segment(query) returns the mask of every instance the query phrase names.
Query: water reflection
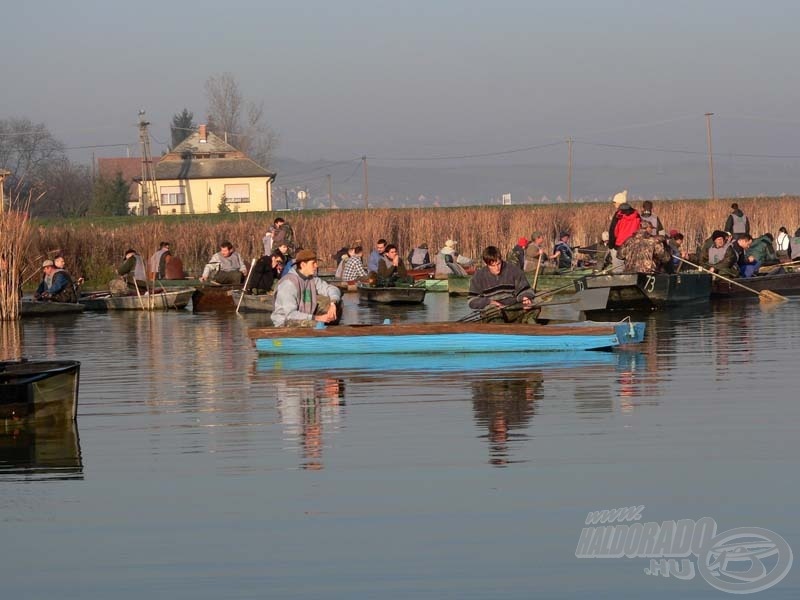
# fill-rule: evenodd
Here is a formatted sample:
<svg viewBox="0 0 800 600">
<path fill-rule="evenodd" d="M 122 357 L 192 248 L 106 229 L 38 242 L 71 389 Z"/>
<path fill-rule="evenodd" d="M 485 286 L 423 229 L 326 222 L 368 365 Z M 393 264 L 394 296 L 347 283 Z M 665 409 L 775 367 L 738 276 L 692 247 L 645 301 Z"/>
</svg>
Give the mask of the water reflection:
<svg viewBox="0 0 800 600">
<path fill-rule="evenodd" d="M 5 321 L 0 326 L 0 360 L 14 360 L 22 357 L 22 331 L 18 321 Z"/>
<path fill-rule="evenodd" d="M 55 480 L 68 480 L 83 479 L 83 469 L 77 425 L 72 421 L 65 423 L 43 425 L 32 423 L 21 425 L 5 420 L 0 431 L 0 481 Z"/>
<path fill-rule="evenodd" d="M 489 441 L 490 464 L 503 468 L 514 461 L 511 457 L 511 447 L 522 442 L 529 437 L 525 431 L 534 415 L 536 401 L 542 399 L 543 373 L 530 373 L 525 375 L 477 380 L 471 383 L 474 418 L 479 427 L 488 429 L 487 433 L 479 436 Z"/>
<path fill-rule="evenodd" d="M 345 399 L 345 380 L 334 377 L 324 377 L 311 380 L 292 377 L 277 378 L 275 384 L 276 388 L 277 408 L 283 428 L 284 439 L 298 444 L 301 454 L 300 466 L 304 469 L 319 470 L 324 469 L 323 454 L 325 446 L 324 434 L 330 429 L 335 430 L 339 427 L 343 414 Z"/>
</svg>

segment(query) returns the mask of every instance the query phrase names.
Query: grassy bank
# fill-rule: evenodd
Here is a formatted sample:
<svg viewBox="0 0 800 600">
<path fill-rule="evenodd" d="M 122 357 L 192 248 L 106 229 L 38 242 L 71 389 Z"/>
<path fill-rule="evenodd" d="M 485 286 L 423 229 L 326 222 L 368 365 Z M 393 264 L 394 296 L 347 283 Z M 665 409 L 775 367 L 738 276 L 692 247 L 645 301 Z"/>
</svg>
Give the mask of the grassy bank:
<svg viewBox="0 0 800 600">
<path fill-rule="evenodd" d="M 573 245 L 587 245 L 597 242 L 613 215 L 613 203 L 604 203 L 578 204 L 406 209 L 338 210 L 219 215 L 135 217 L 34 222 L 28 268 L 37 269 L 42 260 L 63 252 L 72 273 L 86 277 L 89 285 L 102 286 L 112 275 L 126 248 L 136 248 L 146 258 L 156 250 L 160 241 L 170 241 L 174 254 L 180 256 L 187 271 L 197 275 L 222 240 L 230 240 L 246 260 L 261 255 L 263 235 L 276 216 L 283 216 L 291 223 L 299 245 L 317 249 L 324 267 L 334 266 L 331 255 L 343 245 L 360 239 L 367 252 L 378 238 L 384 238 L 397 244 L 404 256 L 414 245 L 425 242 L 436 252 L 448 238 L 457 240 L 462 254 L 477 257 L 486 245 L 493 244 L 507 252 L 519 237 L 530 237 L 533 231 L 541 231 L 551 245 L 561 229 L 571 231 Z M 716 201 L 690 200 L 656 202 L 654 210 L 667 229 L 678 229 L 686 235 L 689 248 L 699 244 L 715 229 L 721 229 L 730 211 L 730 198 Z M 751 221 L 753 235 L 771 232 L 774 236 L 780 226 L 786 226 L 791 235 L 800 224 L 800 202 L 798 197 L 735 199 Z"/>
</svg>

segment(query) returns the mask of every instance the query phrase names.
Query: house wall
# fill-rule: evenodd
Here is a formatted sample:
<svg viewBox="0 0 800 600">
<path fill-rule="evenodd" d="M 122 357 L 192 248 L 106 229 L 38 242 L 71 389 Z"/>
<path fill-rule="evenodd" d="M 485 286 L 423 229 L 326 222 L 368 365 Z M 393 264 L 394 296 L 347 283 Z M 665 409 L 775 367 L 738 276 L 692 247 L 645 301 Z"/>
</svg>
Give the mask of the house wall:
<svg viewBox="0 0 800 600">
<path fill-rule="evenodd" d="M 272 211 L 271 180 L 265 177 L 217 179 L 199 180 L 157 180 L 159 198 L 165 188 L 182 186 L 185 191 L 185 204 L 173 205 L 162 204 L 160 214 L 164 215 L 173 214 L 200 214 L 217 213 L 219 205 L 227 185 L 236 185 L 247 184 L 249 188 L 249 195 L 250 201 L 245 203 L 237 203 L 229 202 L 228 206 L 232 212 L 259 212 Z"/>
</svg>

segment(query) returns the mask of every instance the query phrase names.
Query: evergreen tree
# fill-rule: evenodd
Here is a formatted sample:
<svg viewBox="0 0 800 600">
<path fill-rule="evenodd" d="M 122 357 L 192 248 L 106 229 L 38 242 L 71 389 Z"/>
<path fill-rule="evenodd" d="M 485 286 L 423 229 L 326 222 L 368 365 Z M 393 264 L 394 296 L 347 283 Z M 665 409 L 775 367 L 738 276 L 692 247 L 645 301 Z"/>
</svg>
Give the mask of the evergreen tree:
<svg viewBox="0 0 800 600">
<path fill-rule="evenodd" d="M 193 113 L 184 108 L 182 112 L 174 115 L 173 118 L 171 128 L 171 149 L 173 149 L 189 136 L 197 127 L 193 120 Z"/>
<path fill-rule="evenodd" d="M 94 185 L 91 203 L 88 214 L 91 216 L 120 216 L 128 214 L 128 202 L 130 195 L 130 185 L 123 179 L 122 174 L 118 172 L 113 180 L 108 180 L 101 177 L 96 180 Z"/>
</svg>

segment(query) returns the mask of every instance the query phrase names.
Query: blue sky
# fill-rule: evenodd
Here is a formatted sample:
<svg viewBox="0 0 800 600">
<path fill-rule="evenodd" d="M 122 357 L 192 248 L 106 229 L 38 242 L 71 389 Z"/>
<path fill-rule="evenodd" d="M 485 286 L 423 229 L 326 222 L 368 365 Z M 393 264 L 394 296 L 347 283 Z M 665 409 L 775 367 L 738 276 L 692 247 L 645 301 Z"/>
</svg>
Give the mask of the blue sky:
<svg viewBox="0 0 800 600">
<path fill-rule="evenodd" d="M 70 146 L 129 142 L 137 152 L 137 110 L 146 108 L 155 139 L 166 142 L 171 116 L 187 106 L 201 123 L 205 114 L 204 82 L 209 76 L 230 71 L 248 98 L 264 102 L 268 122 L 281 138 L 278 155 L 292 158 L 340 160 L 366 154 L 391 166 L 392 159 L 495 152 L 575 138 L 583 159 L 597 164 L 678 160 L 689 156 L 587 145 L 591 143 L 705 151 L 705 112 L 714 111 L 714 152 L 792 155 L 800 125 L 800 80 L 797 76 L 799 3 L 722 1 L 470 2 L 452 1 L 340 2 L 128 2 L 81 0 L 71 3 L 31 0 L 6 11 L 0 45 L 5 83 L 0 118 L 25 117 L 44 124 Z M 562 161 L 563 146 L 490 159 L 496 161 Z M 113 149 L 97 152 L 98 156 L 125 153 Z"/>
</svg>

